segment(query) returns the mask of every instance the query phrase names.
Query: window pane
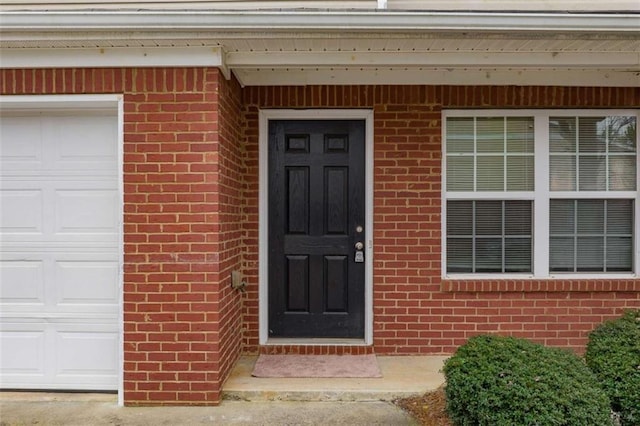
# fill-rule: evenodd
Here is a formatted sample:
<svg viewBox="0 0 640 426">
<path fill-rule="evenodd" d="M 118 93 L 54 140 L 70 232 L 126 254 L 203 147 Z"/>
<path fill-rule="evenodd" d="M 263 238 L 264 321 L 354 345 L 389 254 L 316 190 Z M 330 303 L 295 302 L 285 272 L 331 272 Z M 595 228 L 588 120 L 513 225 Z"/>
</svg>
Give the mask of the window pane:
<svg viewBox="0 0 640 426">
<path fill-rule="evenodd" d="M 552 272 L 608 272 L 631 271 L 633 262 L 633 200 L 596 200 L 581 199 L 577 200 L 550 200 L 550 268 Z M 574 229 L 572 218 L 574 211 L 577 223 Z"/>
<path fill-rule="evenodd" d="M 481 273 L 498 272 L 502 272 L 502 240 L 499 238 L 477 238 L 475 250 L 476 266 L 475 271 Z"/>
<path fill-rule="evenodd" d="M 609 129 L 609 152 L 635 153 L 637 148 L 636 145 L 636 139 L 637 125 L 635 117 L 613 116 L 609 118 Z"/>
<path fill-rule="evenodd" d="M 550 200 L 550 234 L 553 235 L 573 234 L 575 231 L 575 204 L 574 200 Z"/>
<path fill-rule="evenodd" d="M 447 190 L 452 192 L 485 191 L 534 191 L 534 167 L 535 159 L 533 155 L 517 155 L 519 154 L 534 154 L 534 121 L 532 117 L 492 117 L 458 118 L 453 117 L 446 120 L 446 142 L 447 164 L 446 168 Z"/>
<path fill-rule="evenodd" d="M 581 155 L 579 158 L 579 191 L 602 191 L 606 190 L 606 157 L 602 156 L 587 155 Z"/>
<path fill-rule="evenodd" d="M 473 157 L 447 156 L 447 177 L 447 191 L 473 191 Z"/>
<path fill-rule="evenodd" d="M 476 235 L 502 236 L 502 201 L 476 201 Z"/>
<path fill-rule="evenodd" d="M 577 200 L 577 234 L 604 234 L 604 200 Z"/>
<path fill-rule="evenodd" d="M 576 153 L 576 118 L 565 118 L 551 117 L 549 122 L 550 138 L 550 152 L 555 153 Z"/>
<path fill-rule="evenodd" d="M 447 238 L 447 272 L 469 273 L 473 272 L 472 267 L 472 238 Z"/>
<path fill-rule="evenodd" d="M 607 235 L 620 235 L 631 236 L 633 231 L 633 200 L 607 200 Z"/>
<path fill-rule="evenodd" d="M 509 156 L 507 159 L 507 190 L 514 191 L 530 191 L 534 190 L 534 156 Z"/>
<path fill-rule="evenodd" d="M 577 254 L 576 258 L 577 264 L 576 272 L 600 272 L 604 271 L 604 237 L 577 237 Z"/>
<path fill-rule="evenodd" d="M 476 138 L 477 148 L 477 152 L 482 153 L 503 153 L 504 149 L 505 139 L 504 118 L 495 118 L 491 117 L 487 118 L 481 117 L 476 120 L 477 135 Z"/>
<path fill-rule="evenodd" d="M 447 202 L 447 272 L 474 272 L 479 273 L 532 272 L 532 201 L 526 200 L 490 201 L 476 200 L 472 201 L 452 200 Z"/>
<path fill-rule="evenodd" d="M 504 157 L 500 156 L 483 156 L 481 157 L 477 157 L 477 191 L 504 191 Z"/>
<path fill-rule="evenodd" d="M 505 235 L 530 236 L 532 233 L 532 201 L 507 201 L 505 204 Z"/>
<path fill-rule="evenodd" d="M 534 122 L 532 117 L 509 117 L 507 120 L 507 152 L 512 153 L 534 153 Z"/>
<path fill-rule="evenodd" d="M 608 117 L 584 117 L 550 118 L 550 190 L 555 191 L 575 191 L 573 180 L 577 171 L 579 191 L 633 191 L 637 188 L 636 123 L 635 117 L 612 116 Z M 577 146 L 571 140 L 576 136 L 575 127 L 577 126 Z M 565 153 L 567 158 L 563 158 L 559 153 Z M 574 164 L 568 162 L 573 160 Z"/>
<path fill-rule="evenodd" d="M 473 201 L 449 201 L 447 204 L 447 235 L 452 236 L 472 236 L 473 232 L 472 228 L 473 226 Z"/>
<path fill-rule="evenodd" d="M 607 237 L 606 242 L 607 257 L 606 260 L 606 270 L 611 272 L 632 271 L 632 237 Z"/>
<path fill-rule="evenodd" d="M 632 191 L 636 189 L 636 157 L 627 155 L 611 155 L 609 158 L 609 190 L 618 191 Z"/>
<path fill-rule="evenodd" d="M 604 117 L 580 117 L 579 120 L 578 151 L 581 153 L 589 153 L 604 152 L 606 149 L 606 145 L 607 119 Z"/>
<path fill-rule="evenodd" d="M 532 262 L 532 243 L 531 238 L 520 238 L 516 239 L 512 238 L 505 239 L 505 272 L 530 272 L 532 269 L 531 260 Z"/>
<path fill-rule="evenodd" d="M 550 191 L 572 191 L 576 190 L 576 164 L 574 156 L 550 156 Z"/>
<path fill-rule="evenodd" d="M 550 237 L 550 256 L 549 260 L 551 272 L 571 272 L 575 271 L 574 260 L 574 252 L 575 246 L 573 237 Z"/>
<path fill-rule="evenodd" d="M 446 139 L 447 137 L 446 146 L 447 153 L 474 153 L 474 122 L 473 118 L 448 118 L 446 121 Z"/>
</svg>

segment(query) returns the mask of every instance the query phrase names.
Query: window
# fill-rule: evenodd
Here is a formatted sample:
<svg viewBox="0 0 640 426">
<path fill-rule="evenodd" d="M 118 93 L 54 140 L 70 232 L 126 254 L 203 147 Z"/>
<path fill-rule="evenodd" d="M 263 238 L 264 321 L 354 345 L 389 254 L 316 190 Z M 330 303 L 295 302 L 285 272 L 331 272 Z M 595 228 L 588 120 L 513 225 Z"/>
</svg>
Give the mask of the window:
<svg viewBox="0 0 640 426">
<path fill-rule="evenodd" d="M 500 201 L 451 201 L 447 205 L 448 264 L 450 272 L 479 272 L 531 272 L 532 245 L 531 202 L 514 200 Z"/>
<path fill-rule="evenodd" d="M 620 273 L 635 274 L 639 270 L 638 215 L 638 111 L 446 111 L 444 115 L 444 147 L 445 229 L 444 271 L 448 274 L 516 274 L 539 277 L 571 273 L 586 274 Z"/>
<path fill-rule="evenodd" d="M 628 272 L 632 270 L 632 239 L 633 206 L 631 200 L 619 199 L 602 200 L 594 199 L 552 199 L 550 203 L 550 268 L 552 272 Z"/>
</svg>

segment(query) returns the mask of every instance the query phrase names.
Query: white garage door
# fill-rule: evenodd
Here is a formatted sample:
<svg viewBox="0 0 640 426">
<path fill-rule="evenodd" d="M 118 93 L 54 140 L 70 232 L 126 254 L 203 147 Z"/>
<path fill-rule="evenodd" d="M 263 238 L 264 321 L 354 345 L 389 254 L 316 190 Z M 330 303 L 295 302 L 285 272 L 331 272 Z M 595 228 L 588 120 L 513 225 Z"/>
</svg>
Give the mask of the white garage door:
<svg viewBox="0 0 640 426">
<path fill-rule="evenodd" d="M 114 390 L 118 388 L 119 329 L 119 232 L 121 211 L 118 187 L 118 122 L 116 109 L 7 110 L 5 105 L 0 121 L 0 239 L 1 243 L 0 260 L 0 387 L 18 389 Z"/>
</svg>

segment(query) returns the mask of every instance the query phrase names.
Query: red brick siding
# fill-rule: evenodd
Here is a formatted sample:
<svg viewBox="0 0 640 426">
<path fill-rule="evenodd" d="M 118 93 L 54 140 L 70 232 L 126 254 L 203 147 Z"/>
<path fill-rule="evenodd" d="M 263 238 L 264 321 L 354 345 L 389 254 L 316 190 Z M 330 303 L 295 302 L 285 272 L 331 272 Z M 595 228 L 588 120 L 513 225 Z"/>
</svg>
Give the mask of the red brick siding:
<svg viewBox="0 0 640 426">
<path fill-rule="evenodd" d="M 258 108 L 372 108 L 375 113 L 375 181 L 374 348 L 329 346 L 312 348 L 295 346 L 261 348 L 262 352 L 335 353 L 391 353 L 395 354 L 450 353 L 470 336 L 485 331 L 524 336 L 551 345 L 583 350 L 586 333 L 601 321 L 619 314 L 626 307 L 640 307 L 640 283 L 635 280 L 561 280 L 457 281 L 440 279 L 441 143 L 441 109 L 446 108 L 623 108 L 640 106 L 640 88 L 481 87 L 435 86 L 331 86 L 239 88 L 237 82 L 223 80 L 217 70 L 200 68 L 150 69 L 1 70 L 0 89 L 2 94 L 124 93 L 125 284 L 125 403 L 130 404 L 214 404 L 220 401 L 220 387 L 244 343 L 248 352 L 258 351 Z M 230 272 L 241 268 L 249 284 L 245 297 L 230 289 Z"/>
<path fill-rule="evenodd" d="M 243 273 L 247 283 L 246 291 L 242 306 L 243 326 L 243 350 L 247 353 L 256 353 L 259 346 L 259 302 L 258 280 L 259 258 L 259 205 L 259 149 L 258 140 L 259 136 L 258 123 L 259 118 L 257 106 L 253 105 L 247 107 L 245 98 L 248 88 L 244 88 L 243 95 L 244 136 L 245 162 L 245 179 L 243 212 L 244 216 L 243 227 L 243 245 L 245 249 Z"/>
<path fill-rule="evenodd" d="M 259 346 L 259 353 L 264 354 L 288 354 L 311 355 L 363 355 L 375 353 L 373 346 L 351 345 L 324 345 L 320 346 L 288 344 L 286 345 L 277 345 Z"/>
<path fill-rule="evenodd" d="M 620 314 L 624 308 L 640 307 L 640 280 L 577 280 L 441 281 L 441 110 L 445 108 L 637 108 L 640 103 L 640 88 L 600 88 L 452 86 L 307 86 L 303 87 L 252 87 L 244 89 L 247 136 L 246 244 L 250 259 L 247 272 L 252 288 L 245 302 L 245 351 L 255 351 L 324 353 L 343 350 L 336 347 L 307 349 L 293 346 L 258 348 L 257 289 L 257 207 L 258 179 L 257 122 L 259 108 L 370 108 L 374 110 L 374 349 L 376 353 L 403 354 L 451 353 L 470 336 L 480 333 L 491 332 L 522 336 L 550 345 L 570 348 L 583 352 L 587 334 L 597 323 Z"/>
<path fill-rule="evenodd" d="M 235 99 L 221 99 L 219 88 L 221 81 L 218 69 L 190 68 L 86 69 L 1 70 L 0 89 L 3 94 L 49 94 L 120 93 L 124 94 L 124 350 L 124 399 L 126 404 L 217 404 L 220 399 L 220 388 L 239 349 L 239 296 L 229 291 L 228 271 L 241 265 L 238 244 L 239 222 L 234 205 L 239 198 L 239 157 L 235 145 L 239 91 L 234 82 L 223 93 Z M 228 119 L 220 120 L 220 110 L 230 111 Z M 219 167 L 218 162 L 221 155 L 230 157 Z M 222 226 L 221 220 L 236 222 Z"/>
<path fill-rule="evenodd" d="M 217 160 L 211 163 L 217 163 L 219 168 L 218 195 L 218 250 L 220 267 L 218 272 L 219 298 L 220 344 L 219 368 L 221 380 L 225 379 L 240 355 L 242 340 L 242 293 L 231 288 L 231 272 L 235 270 L 241 271 L 242 265 L 243 205 L 242 190 L 244 182 L 244 148 L 242 142 L 241 89 L 236 80 L 227 81 L 218 73 L 219 95 L 219 147 Z"/>
</svg>

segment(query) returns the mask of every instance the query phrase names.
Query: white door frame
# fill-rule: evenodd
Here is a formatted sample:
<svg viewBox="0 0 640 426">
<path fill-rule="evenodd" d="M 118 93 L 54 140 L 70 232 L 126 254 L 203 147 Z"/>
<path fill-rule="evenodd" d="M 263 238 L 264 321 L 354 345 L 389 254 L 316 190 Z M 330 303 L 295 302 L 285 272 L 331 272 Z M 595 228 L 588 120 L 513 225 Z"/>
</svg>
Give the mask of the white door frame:
<svg viewBox="0 0 640 426">
<path fill-rule="evenodd" d="M 303 110 L 283 109 L 272 109 L 259 111 L 259 345 L 277 344 L 316 345 L 371 345 L 373 341 L 373 189 L 373 160 L 374 156 L 373 121 L 373 111 L 366 109 L 307 109 Z M 365 120 L 365 230 L 367 237 L 365 248 L 365 320 L 364 339 L 268 339 L 268 312 L 269 308 L 268 293 L 268 209 L 269 204 L 268 183 L 268 126 L 269 120 Z"/>
<path fill-rule="evenodd" d="M 118 405 L 124 406 L 124 388 L 123 375 L 124 357 L 123 284 L 124 247 L 123 214 L 124 199 L 123 180 L 123 145 L 124 139 L 123 135 L 124 123 L 124 98 L 122 94 L 67 94 L 63 95 L 0 95 L 0 110 L 16 110 L 69 109 L 98 109 L 107 108 L 117 110 L 117 168 L 117 198 L 119 203 L 118 242 L 118 264 L 119 268 L 118 275 L 119 302 L 118 313 L 118 332 L 119 336 L 118 347 Z"/>
</svg>

